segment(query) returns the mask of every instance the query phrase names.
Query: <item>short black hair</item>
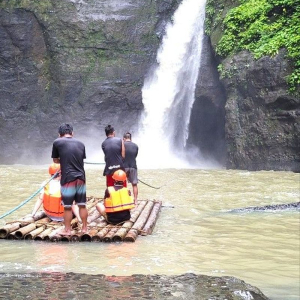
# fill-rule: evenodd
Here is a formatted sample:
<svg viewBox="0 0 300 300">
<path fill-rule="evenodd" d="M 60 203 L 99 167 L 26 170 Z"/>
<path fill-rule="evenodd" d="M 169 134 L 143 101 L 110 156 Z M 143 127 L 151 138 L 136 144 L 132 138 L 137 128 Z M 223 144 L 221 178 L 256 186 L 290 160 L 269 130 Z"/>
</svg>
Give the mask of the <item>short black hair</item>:
<svg viewBox="0 0 300 300">
<path fill-rule="evenodd" d="M 113 134 L 114 130 L 115 131 L 113 126 L 109 125 L 108 124 L 105 128 L 106 137 L 107 136 L 111 134 Z"/>
<path fill-rule="evenodd" d="M 58 130 L 58 132 L 60 136 L 64 136 L 64 135 L 68 134 L 72 135 L 73 131 L 73 129 L 72 125 L 71 125 L 67 123 L 62 123 L 64 124 L 61 124 Z"/>
<path fill-rule="evenodd" d="M 131 141 L 131 133 L 130 132 L 126 132 L 125 134 L 124 132 L 123 138 L 126 139 L 130 139 Z"/>
</svg>

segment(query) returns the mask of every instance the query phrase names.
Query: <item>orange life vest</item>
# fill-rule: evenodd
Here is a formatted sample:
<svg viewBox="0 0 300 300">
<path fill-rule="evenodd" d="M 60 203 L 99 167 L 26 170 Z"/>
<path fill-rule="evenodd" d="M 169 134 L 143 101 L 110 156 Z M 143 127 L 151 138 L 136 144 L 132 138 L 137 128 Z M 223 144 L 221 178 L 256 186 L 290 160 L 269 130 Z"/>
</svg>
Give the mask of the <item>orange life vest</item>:
<svg viewBox="0 0 300 300">
<path fill-rule="evenodd" d="M 135 207 L 134 201 L 128 192 L 128 189 L 124 187 L 116 191 L 113 187 L 108 187 L 108 192 L 109 190 L 110 197 L 105 199 L 104 201 L 104 205 L 107 213 L 117 212 L 127 210 L 129 210 Z"/>
<path fill-rule="evenodd" d="M 64 212 L 64 208 L 62 204 L 61 203 L 61 196 L 60 189 L 56 190 L 54 194 L 50 194 L 49 188 L 49 184 L 47 184 L 44 189 L 43 202 L 43 207 L 46 214 L 51 218 L 51 217 L 58 218 L 63 218 Z"/>
</svg>

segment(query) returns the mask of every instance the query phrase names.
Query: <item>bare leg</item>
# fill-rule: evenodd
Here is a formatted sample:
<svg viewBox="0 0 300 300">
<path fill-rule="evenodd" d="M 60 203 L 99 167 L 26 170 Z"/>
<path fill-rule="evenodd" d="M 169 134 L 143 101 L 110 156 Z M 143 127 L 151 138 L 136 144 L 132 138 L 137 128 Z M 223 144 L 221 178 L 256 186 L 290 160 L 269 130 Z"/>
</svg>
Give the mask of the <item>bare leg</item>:
<svg viewBox="0 0 300 300">
<path fill-rule="evenodd" d="M 79 209 L 78 205 L 74 204 L 72 206 L 72 211 L 73 213 L 76 217 L 78 221 L 78 222 L 82 223 L 82 221 L 79 213 Z"/>
<path fill-rule="evenodd" d="M 32 213 L 32 217 L 33 217 L 42 204 L 43 202 L 43 198 L 40 196 L 37 200 L 33 209 Z"/>
<path fill-rule="evenodd" d="M 138 189 L 137 184 L 132 184 L 133 193 L 134 199 L 135 204 L 137 205 L 138 191 Z"/>
<path fill-rule="evenodd" d="M 104 216 L 105 216 L 105 207 L 102 203 L 98 203 L 96 206 L 96 208 L 101 215 Z"/>
<path fill-rule="evenodd" d="M 63 232 L 63 234 L 70 235 L 71 233 L 71 221 L 73 217 L 72 211 L 71 207 L 64 207 L 64 220 L 65 228 L 65 232 Z"/>
<path fill-rule="evenodd" d="M 87 221 L 88 213 L 87 209 L 85 205 L 78 205 L 79 209 L 79 214 L 82 221 L 82 232 L 84 232 L 84 234 L 87 230 Z"/>
</svg>

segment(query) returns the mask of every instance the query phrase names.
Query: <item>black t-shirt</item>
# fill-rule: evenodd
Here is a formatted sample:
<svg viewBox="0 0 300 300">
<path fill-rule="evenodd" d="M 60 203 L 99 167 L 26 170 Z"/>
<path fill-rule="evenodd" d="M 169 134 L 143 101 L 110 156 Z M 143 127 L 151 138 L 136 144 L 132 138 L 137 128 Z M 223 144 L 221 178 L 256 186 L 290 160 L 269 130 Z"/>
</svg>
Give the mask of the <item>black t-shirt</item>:
<svg viewBox="0 0 300 300">
<path fill-rule="evenodd" d="M 127 168 L 133 168 L 137 169 L 136 158 L 138 154 L 138 146 L 134 143 L 130 141 L 125 141 L 124 144 L 125 148 L 125 152 L 124 167 Z"/>
<path fill-rule="evenodd" d="M 85 177 L 84 164 L 83 160 L 86 158 L 85 147 L 83 143 L 76 139 L 72 137 L 61 137 L 56 139 L 53 143 L 52 152 L 52 158 L 60 158 L 61 172 L 61 185 L 79 179 L 85 181 Z"/>
<path fill-rule="evenodd" d="M 123 163 L 122 150 L 122 141 L 120 138 L 114 137 L 108 137 L 103 141 L 102 145 L 102 149 L 104 153 L 105 157 L 105 162 L 106 164 L 104 170 L 103 175 L 107 175 L 112 174 L 117 170 L 120 169 L 124 169 Z"/>
</svg>

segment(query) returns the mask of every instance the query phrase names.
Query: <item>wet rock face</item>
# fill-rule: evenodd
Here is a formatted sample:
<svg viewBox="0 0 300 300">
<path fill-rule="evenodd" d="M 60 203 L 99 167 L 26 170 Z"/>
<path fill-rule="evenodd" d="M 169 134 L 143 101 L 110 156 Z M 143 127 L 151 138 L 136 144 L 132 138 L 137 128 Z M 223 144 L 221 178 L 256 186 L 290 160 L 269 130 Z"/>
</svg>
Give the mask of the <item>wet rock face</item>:
<svg viewBox="0 0 300 300">
<path fill-rule="evenodd" d="M 222 82 L 226 90 L 227 100 L 225 108 L 226 114 L 226 121 L 225 132 L 228 150 L 227 167 L 251 170 L 285 170 L 300 171 L 300 147 L 299 143 L 300 129 L 300 99 L 288 93 L 288 87 L 284 78 L 291 73 L 292 64 L 285 57 L 283 49 L 275 58 L 265 57 L 255 61 L 250 53 L 242 52 L 235 56 L 224 60 L 225 76 Z"/>
<path fill-rule="evenodd" d="M 8 299 L 12 298 L 16 295 L 25 298 L 44 298 L 46 293 L 50 298 L 59 296 L 62 299 L 68 299 L 83 295 L 87 299 L 97 299 L 101 300 L 112 299 L 116 299 L 120 300 L 124 299 L 159 299 L 163 300 L 184 299 L 196 300 L 200 299 L 237 300 L 243 300 L 247 299 L 256 300 L 269 300 L 259 289 L 248 284 L 243 281 L 233 277 L 213 277 L 201 275 L 187 274 L 176 276 L 150 275 L 116 276 L 94 275 L 67 273 L 56 273 L 39 273 L 17 274 L 0 274 L 0 285 L 1 289 Z"/>
<path fill-rule="evenodd" d="M 219 75 L 217 71 L 217 66 L 210 40 L 208 36 L 205 36 L 203 41 L 200 70 L 195 92 L 195 100 L 192 108 L 189 132 L 188 144 L 195 145 L 200 149 L 202 155 L 207 159 L 215 159 L 220 165 L 225 165 L 226 161 L 225 129 L 225 113 L 226 93 L 219 79 Z"/>
<path fill-rule="evenodd" d="M 141 1 L 135 0 L 121 1 L 85 1 L 77 0 L 55 1 L 17 1 L 12 0 L 0 2 L 0 99 L 0 163 L 27 162 L 38 162 L 45 158 L 49 159 L 52 142 L 57 136 L 57 127 L 65 121 L 73 125 L 77 137 L 85 141 L 104 138 L 104 127 L 108 124 L 113 124 L 120 135 L 127 130 L 135 131 L 140 114 L 143 108 L 141 90 L 146 73 L 155 60 L 156 54 L 164 29 L 164 25 L 170 18 L 179 4 L 178 0 Z"/>
</svg>

